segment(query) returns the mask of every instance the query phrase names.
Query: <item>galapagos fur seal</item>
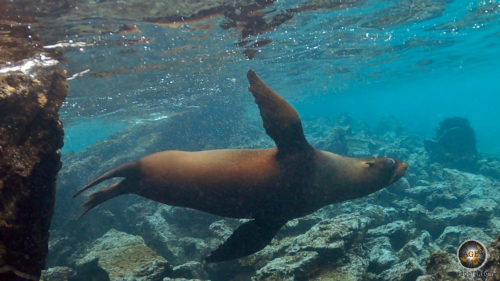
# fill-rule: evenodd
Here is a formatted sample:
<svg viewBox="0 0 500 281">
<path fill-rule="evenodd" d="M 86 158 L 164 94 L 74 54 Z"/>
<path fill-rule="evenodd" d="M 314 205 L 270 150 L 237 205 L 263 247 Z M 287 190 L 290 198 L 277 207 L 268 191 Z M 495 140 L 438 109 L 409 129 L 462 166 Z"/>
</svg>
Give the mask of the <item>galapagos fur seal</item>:
<svg viewBox="0 0 500 281">
<path fill-rule="evenodd" d="M 218 262 L 243 257 L 259 251 L 269 243 L 278 231 L 288 220 L 309 214 L 326 205 L 365 196 L 391 184 L 403 176 L 408 166 L 405 162 L 386 157 L 368 158 L 351 158 L 313 148 L 306 139 L 303 132 L 301 121 L 295 109 L 263 82 L 252 69 L 246 75 L 250 84 L 249 89 L 258 105 L 266 133 L 274 140 L 276 147 L 260 149 L 227 149 L 192 152 L 180 151 L 165 151 L 152 154 L 133 162 L 127 163 L 111 169 L 82 187 L 74 196 L 107 179 L 117 177 L 124 177 L 122 181 L 103 188 L 90 195 L 84 205 L 83 215 L 96 206 L 118 195 L 132 193 L 169 205 L 191 208 L 225 217 L 252 219 L 237 228 L 229 238 L 205 259 L 209 262 Z"/>
</svg>

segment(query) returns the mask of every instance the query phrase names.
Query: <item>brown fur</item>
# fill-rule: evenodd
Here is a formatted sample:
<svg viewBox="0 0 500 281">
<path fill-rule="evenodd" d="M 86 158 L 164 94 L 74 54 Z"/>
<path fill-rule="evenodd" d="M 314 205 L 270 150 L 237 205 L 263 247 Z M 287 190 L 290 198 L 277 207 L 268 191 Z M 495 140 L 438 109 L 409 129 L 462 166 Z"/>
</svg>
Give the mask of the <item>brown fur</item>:
<svg viewBox="0 0 500 281">
<path fill-rule="evenodd" d="M 259 149 L 227 149 L 192 152 L 178 151 L 164 151 L 147 156 L 135 162 L 128 163 L 108 171 L 85 186 L 75 195 L 106 179 L 119 176 L 126 178 L 119 183 L 100 190 L 90 196 L 85 205 L 84 213 L 101 203 L 120 194 L 133 193 L 165 204 L 191 208 L 221 216 L 237 218 L 252 218 L 256 221 L 245 224 L 234 233 L 231 238 L 209 257 L 209 261 L 221 261 L 250 254 L 263 248 L 287 220 L 308 214 L 326 205 L 365 196 L 391 184 L 405 173 L 408 164 L 389 158 L 351 158 L 324 151 L 313 149 L 305 139 L 298 114 L 290 105 L 261 81 L 253 71 L 249 71 L 250 90 L 253 94 L 259 107 L 266 131 L 276 143 L 277 148 Z M 242 240 L 254 241 L 246 245 Z M 249 239 L 253 236 L 258 236 L 253 240 Z"/>
</svg>

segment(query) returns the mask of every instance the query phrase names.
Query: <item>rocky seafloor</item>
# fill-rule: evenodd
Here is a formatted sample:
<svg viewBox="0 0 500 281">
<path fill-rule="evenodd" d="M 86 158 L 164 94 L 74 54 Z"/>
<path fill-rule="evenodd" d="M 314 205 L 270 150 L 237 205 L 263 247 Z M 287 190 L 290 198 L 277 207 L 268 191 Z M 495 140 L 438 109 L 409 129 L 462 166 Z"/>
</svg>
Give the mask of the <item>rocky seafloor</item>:
<svg viewBox="0 0 500 281">
<path fill-rule="evenodd" d="M 458 264 L 456 254 L 458 246 L 467 239 L 477 239 L 486 245 L 493 242 L 500 232 L 499 207 L 500 194 L 499 159 L 479 158 L 477 173 L 471 173 L 445 167 L 438 163 L 430 163 L 423 139 L 407 134 L 401 127 L 388 122 L 372 128 L 346 117 L 304 123 L 306 134 L 311 143 L 319 149 L 341 152 L 351 156 L 388 155 L 407 161 L 410 166 L 404 178 L 387 188 L 361 199 L 331 205 L 305 217 L 289 221 L 266 248 L 255 254 L 238 260 L 212 264 L 205 263 L 203 258 L 225 240 L 239 224 L 239 220 L 221 218 L 193 210 L 164 205 L 134 196 L 122 196 L 105 203 L 78 220 L 80 200 L 71 200 L 71 194 L 88 180 L 111 166 L 160 150 L 175 149 L 197 150 L 222 147 L 252 147 L 273 146 L 272 141 L 256 123 L 249 124 L 221 118 L 206 119 L 211 114 L 202 110 L 148 124 L 138 125 L 114 135 L 80 153 L 69 153 L 63 156 L 63 167 L 59 177 L 58 195 L 49 248 L 48 267 L 43 280 L 246 280 L 417 280 L 470 280 L 460 275 L 467 271 Z M 483 279 L 494 280 L 500 242 L 486 246 L 490 252 L 490 260 L 481 270 L 488 272 Z M 206 122 L 198 122 L 202 116 Z"/>
</svg>

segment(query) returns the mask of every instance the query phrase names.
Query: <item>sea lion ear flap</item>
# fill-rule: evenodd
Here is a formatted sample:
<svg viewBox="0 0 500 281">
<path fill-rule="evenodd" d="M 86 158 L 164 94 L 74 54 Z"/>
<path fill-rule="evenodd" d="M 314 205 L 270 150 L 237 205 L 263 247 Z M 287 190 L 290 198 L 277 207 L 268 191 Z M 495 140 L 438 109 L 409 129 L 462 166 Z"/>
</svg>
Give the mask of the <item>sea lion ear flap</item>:
<svg viewBox="0 0 500 281">
<path fill-rule="evenodd" d="M 373 167 L 375 163 L 374 161 L 364 161 L 362 164 L 363 167 L 368 168 Z"/>
</svg>

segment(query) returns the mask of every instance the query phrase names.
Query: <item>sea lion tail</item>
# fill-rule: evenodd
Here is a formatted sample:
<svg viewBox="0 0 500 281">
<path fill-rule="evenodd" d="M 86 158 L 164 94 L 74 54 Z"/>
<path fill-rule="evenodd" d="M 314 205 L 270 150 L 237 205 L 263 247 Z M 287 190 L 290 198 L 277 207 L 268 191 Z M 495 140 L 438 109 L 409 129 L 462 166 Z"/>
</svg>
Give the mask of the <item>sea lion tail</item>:
<svg viewBox="0 0 500 281">
<path fill-rule="evenodd" d="M 78 190 L 72 197 L 74 198 L 91 187 L 102 182 L 102 181 L 115 177 L 128 177 L 134 174 L 135 174 L 136 168 L 136 162 L 129 162 L 116 167 L 111 169 L 94 179 Z"/>
<path fill-rule="evenodd" d="M 98 205 L 116 196 L 121 194 L 121 188 L 123 184 L 123 180 L 122 182 L 116 183 L 102 189 L 94 193 L 87 197 L 87 199 L 83 205 L 83 210 L 81 214 L 80 213 L 79 218 L 83 216 L 89 211 Z"/>
</svg>

